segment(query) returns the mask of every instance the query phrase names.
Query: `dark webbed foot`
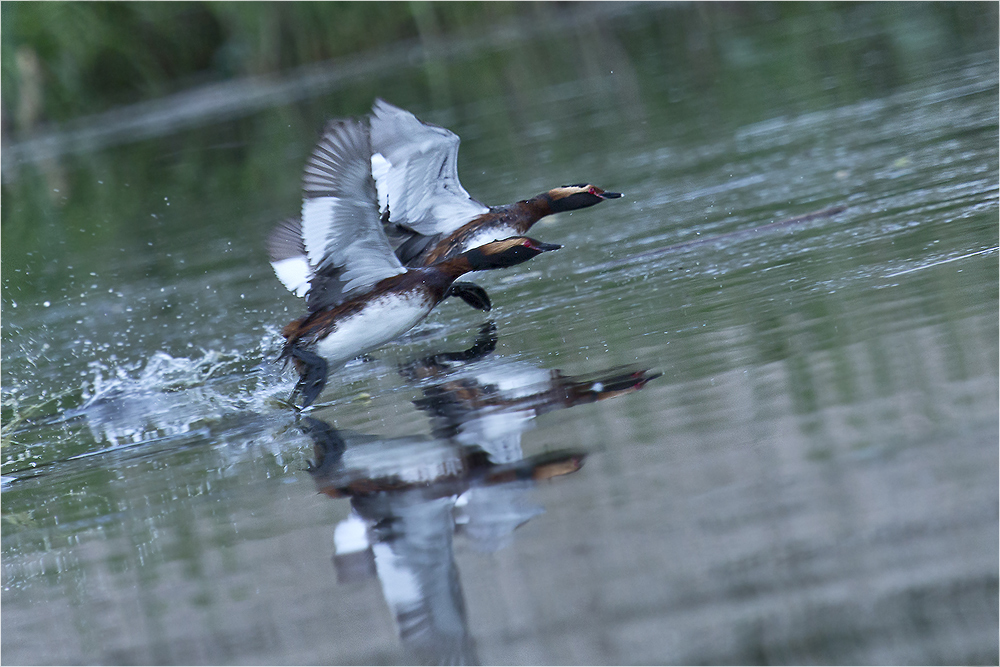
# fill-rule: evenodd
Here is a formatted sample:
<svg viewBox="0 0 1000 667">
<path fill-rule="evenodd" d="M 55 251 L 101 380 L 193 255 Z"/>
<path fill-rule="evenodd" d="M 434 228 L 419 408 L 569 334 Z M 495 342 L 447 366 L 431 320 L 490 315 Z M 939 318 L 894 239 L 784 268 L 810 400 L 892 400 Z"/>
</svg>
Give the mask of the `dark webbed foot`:
<svg viewBox="0 0 1000 667">
<path fill-rule="evenodd" d="M 325 359 L 312 352 L 293 347 L 288 354 L 294 359 L 296 368 L 300 374 L 300 378 L 292 394 L 292 399 L 298 392 L 303 398 L 303 408 L 308 407 L 319 396 L 326 384 L 328 365 Z"/>
<path fill-rule="evenodd" d="M 446 293 L 446 298 L 452 296 L 463 299 L 467 304 L 476 309 L 486 312 L 491 311 L 491 303 L 487 293 L 484 289 L 474 283 L 462 281 L 455 281 Z"/>
</svg>

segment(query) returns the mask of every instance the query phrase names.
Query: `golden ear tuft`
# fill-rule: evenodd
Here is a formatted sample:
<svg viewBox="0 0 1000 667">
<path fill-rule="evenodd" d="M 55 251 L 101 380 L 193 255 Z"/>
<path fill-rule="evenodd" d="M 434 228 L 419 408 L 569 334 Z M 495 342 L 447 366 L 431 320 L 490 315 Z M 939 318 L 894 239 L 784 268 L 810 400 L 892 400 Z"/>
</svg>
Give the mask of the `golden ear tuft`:
<svg viewBox="0 0 1000 667">
<path fill-rule="evenodd" d="M 524 241 L 524 237 L 511 237 L 509 238 L 492 242 L 483 247 L 484 251 L 488 254 L 497 254 L 519 245 L 522 245 Z"/>
<path fill-rule="evenodd" d="M 588 191 L 589 185 L 573 185 L 571 186 L 565 186 L 553 189 L 549 191 L 549 196 L 554 200 L 562 199 L 575 194 L 583 193 Z"/>
</svg>

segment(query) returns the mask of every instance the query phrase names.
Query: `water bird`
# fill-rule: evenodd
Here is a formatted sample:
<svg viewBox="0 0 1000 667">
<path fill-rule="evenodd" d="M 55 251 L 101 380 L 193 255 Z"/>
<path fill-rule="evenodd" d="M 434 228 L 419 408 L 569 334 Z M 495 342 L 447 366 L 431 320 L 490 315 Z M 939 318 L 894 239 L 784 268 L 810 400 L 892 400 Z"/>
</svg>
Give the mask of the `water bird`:
<svg viewBox="0 0 1000 667">
<path fill-rule="evenodd" d="M 512 204 L 490 207 L 472 199 L 459 181 L 456 162 L 461 138 L 449 130 L 420 120 L 410 112 L 377 98 L 369 116 L 371 151 L 370 160 L 377 196 L 379 218 L 393 251 L 405 267 L 423 267 L 432 265 L 493 241 L 526 234 L 536 222 L 547 215 L 590 207 L 609 199 L 621 198 L 623 193 L 606 191 L 590 183 L 561 186 Z M 271 252 L 272 264 L 280 280 L 291 290 L 302 296 L 309 283 L 309 263 L 304 252 L 295 252 L 280 239 L 298 235 L 299 220 L 289 219 L 278 225 L 270 246 L 278 245 L 283 251 Z M 489 311 L 490 303 L 486 291 L 472 283 L 459 281 L 450 288 L 448 296 L 458 296 L 475 308 Z"/>
<path fill-rule="evenodd" d="M 304 199 L 300 224 L 280 226 L 282 233 L 271 237 L 271 251 L 279 256 L 303 256 L 306 261 L 306 297 L 309 314 L 286 325 L 282 332 L 286 340 L 279 359 L 292 360 L 300 376 L 294 392 L 302 395 L 303 407 L 310 405 L 325 387 L 328 371 L 401 335 L 421 321 L 444 298 L 457 278 L 468 272 L 513 266 L 560 247 L 520 235 L 492 241 L 427 266 L 406 268 L 395 255 L 384 232 L 371 167 L 372 154 L 368 121 L 363 119 L 345 119 L 328 122 L 322 138 L 307 161 L 304 178 Z"/>
</svg>

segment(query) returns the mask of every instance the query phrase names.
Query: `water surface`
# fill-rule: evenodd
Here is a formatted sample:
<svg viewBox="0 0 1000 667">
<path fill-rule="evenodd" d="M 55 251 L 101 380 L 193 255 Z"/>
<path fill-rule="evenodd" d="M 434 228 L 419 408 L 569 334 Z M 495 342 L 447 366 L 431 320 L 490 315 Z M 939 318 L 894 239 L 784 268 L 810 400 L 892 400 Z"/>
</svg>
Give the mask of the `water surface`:
<svg viewBox="0 0 1000 667">
<path fill-rule="evenodd" d="M 377 70 L 224 116 L 189 114 L 168 133 L 127 135 L 3 166 L 3 661 L 13 663 L 323 663 L 476 662 L 509 664 L 732 663 L 993 663 L 997 657 L 998 319 L 998 73 L 996 51 L 979 52 L 919 11 L 898 29 L 872 20 L 865 5 L 839 14 L 844 31 L 829 28 L 829 14 L 707 26 L 679 40 L 676 8 L 640 5 L 593 22 L 583 15 L 550 40 L 496 40 Z M 282 326 L 304 306 L 281 288 L 266 262 L 263 239 L 274 222 L 297 211 L 301 166 L 325 118 L 364 113 L 377 95 L 461 135 L 460 176 L 472 196 L 491 204 L 513 201 L 564 183 L 593 182 L 627 197 L 540 223 L 531 233 L 564 249 L 481 279 L 495 306 L 487 316 L 451 299 L 405 337 L 340 371 L 306 420 L 282 405 L 294 382 L 275 362 Z"/>
</svg>

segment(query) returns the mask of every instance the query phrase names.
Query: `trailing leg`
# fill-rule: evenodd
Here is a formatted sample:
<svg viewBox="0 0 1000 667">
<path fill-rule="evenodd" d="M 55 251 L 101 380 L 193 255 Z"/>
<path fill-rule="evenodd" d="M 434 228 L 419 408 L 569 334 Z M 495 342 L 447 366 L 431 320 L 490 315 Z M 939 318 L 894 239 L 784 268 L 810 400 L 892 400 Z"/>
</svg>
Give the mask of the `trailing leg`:
<svg viewBox="0 0 1000 667">
<path fill-rule="evenodd" d="M 307 407 L 312 404 L 322 391 L 326 384 L 328 367 L 327 361 L 317 354 L 297 347 L 292 347 L 289 351 L 289 355 L 294 360 L 295 366 L 299 373 L 300 378 L 289 400 L 293 400 L 296 394 L 301 394 L 303 401 L 303 408 Z"/>
</svg>

